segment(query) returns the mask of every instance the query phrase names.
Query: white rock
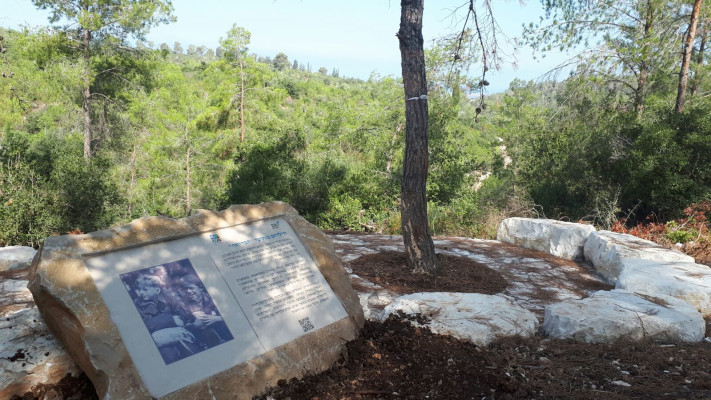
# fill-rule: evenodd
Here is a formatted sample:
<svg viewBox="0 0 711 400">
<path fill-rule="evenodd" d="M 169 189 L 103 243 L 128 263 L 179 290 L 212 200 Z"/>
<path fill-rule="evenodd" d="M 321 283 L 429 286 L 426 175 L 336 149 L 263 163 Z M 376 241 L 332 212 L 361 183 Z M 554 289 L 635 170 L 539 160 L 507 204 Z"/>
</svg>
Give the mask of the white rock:
<svg viewBox="0 0 711 400">
<path fill-rule="evenodd" d="M 617 282 L 616 287 L 630 291 L 646 293 L 654 295 L 660 294 L 674 297 L 685 301 L 693 306 L 705 316 L 711 316 L 711 268 L 691 262 L 656 262 L 644 260 L 638 260 L 633 263 L 629 263 L 624 269 Z"/>
<path fill-rule="evenodd" d="M 349 277 L 352 286 L 357 293 L 362 310 L 366 319 L 373 321 L 379 320 L 383 309 L 386 306 L 395 298 L 399 296 L 399 294 L 367 280 L 355 274 L 351 273 Z"/>
<path fill-rule="evenodd" d="M 616 289 L 612 291 L 599 291 L 587 298 L 580 300 L 570 300 L 546 306 L 542 330 L 546 335 L 556 338 L 569 338 L 590 343 L 599 343 L 610 342 L 620 338 L 628 338 L 632 340 L 651 338 L 676 341 L 697 342 L 704 339 L 705 322 L 701 314 L 689 304 L 676 298 L 663 295 L 652 296 Z"/>
<path fill-rule="evenodd" d="M 382 309 L 388 305 L 397 297 L 400 295 L 390 290 L 385 289 L 383 290 L 379 290 L 369 295 L 368 300 L 368 305 L 371 307 L 378 308 Z"/>
<path fill-rule="evenodd" d="M 29 268 L 30 265 L 36 253 L 36 250 L 30 247 L 22 246 L 9 246 L 0 248 L 0 272 L 12 270 Z"/>
<path fill-rule="evenodd" d="M 5 316 L 0 320 L 0 398 L 9 398 L 15 395 L 22 395 L 32 390 L 35 385 L 42 384 L 52 385 L 57 383 L 68 374 L 77 377 L 81 372 L 79 368 L 62 346 L 48 331 L 36 307 L 21 310 Z"/>
<path fill-rule="evenodd" d="M 614 381 L 612 381 L 611 384 L 618 386 L 627 387 L 631 387 L 631 384 L 628 383 L 624 381 L 618 380 Z"/>
<path fill-rule="evenodd" d="M 382 319 L 386 319 L 391 314 L 400 310 L 407 314 L 420 314 L 427 317 L 431 320 L 427 325 L 434 333 L 452 336 L 461 339 L 469 340 L 478 345 L 483 346 L 500 337 L 520 335 L 525 336 L 534 335 L 537 329 L 538 321 L 534 314 L 512 302 L 510 298 L 502 295 L 489 295 L 473 293 L 460 293 L 437 292 L 433 293 L 418 293 L 406 295 L 397 298 L 383 310 Z"/>
<path fill-rule="evenodd" d="M 589 260 L 600 274 L 612 284 L 616 283 L 619 276 L 625 267 L 634 263 L 638 260 L 646 260 L 666 262 L 694 262 L 693 258 L 683 253 L 663 247 L 653 242 L 636 237 L 632 235 L 605 231 L 598 231 L 591 234 L 584 246 L 584 253 L 585 259 Z"/>
<path fill-rule="evenodd" d="M 583 254 L 583 246 L 588 236 L 595 231 L 594 226 L 546 219 L 517 218 L 503 219 L 498 228 L 497 235 L 498 240 L 531 249 L 542 251 L 561 258 L 570 259 L 582 258 Z"/>
<path fill-rule="evenodd" d="M 3 307 L 0 311 L 0 316 L 4 316 L 6 308 L 10 311 L 17 311 L 13 308 L 24 308 L 27 304 L 32 302 L 32 297 L 31 292 L 27 289 L 28 281 L 23 279 L 10 279 L 6 280 L 0 279 L 0 307 Z M 20 307 L 11 307 L 16 305 Z"/>
</svg>

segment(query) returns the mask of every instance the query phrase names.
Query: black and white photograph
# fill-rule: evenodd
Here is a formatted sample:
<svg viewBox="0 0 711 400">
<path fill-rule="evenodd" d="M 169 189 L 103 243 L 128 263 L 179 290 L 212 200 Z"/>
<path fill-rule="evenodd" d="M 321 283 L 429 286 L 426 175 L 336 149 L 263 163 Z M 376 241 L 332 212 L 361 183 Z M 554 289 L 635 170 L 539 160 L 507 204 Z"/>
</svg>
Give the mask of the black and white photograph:
<svg viewBox="0 0 711 400">
<path fill-rule="evenodd" d="M 166 365 L 173 363 L 234 339 L 222 316 L 188 258 L 172 262 L 120 274 L 120 278 L 161 355 Z"/>
</svg>

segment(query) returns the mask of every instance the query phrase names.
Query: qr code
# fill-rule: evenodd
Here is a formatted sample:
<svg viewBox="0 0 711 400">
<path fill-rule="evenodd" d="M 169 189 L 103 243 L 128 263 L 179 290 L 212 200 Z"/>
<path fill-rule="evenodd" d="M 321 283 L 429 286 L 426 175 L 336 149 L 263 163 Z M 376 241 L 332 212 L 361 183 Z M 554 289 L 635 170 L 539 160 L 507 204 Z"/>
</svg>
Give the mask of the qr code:
<svg viewBox="0 0 711 400">
<path fill-rule="evenodd" d="M 304 332 L 307 332 L 313 329 L 314 329 L 314 325 L 311 322 L 308 317 L 298 320 L 298 321 L 302 328 L 303 328 Z"/>
</svg>

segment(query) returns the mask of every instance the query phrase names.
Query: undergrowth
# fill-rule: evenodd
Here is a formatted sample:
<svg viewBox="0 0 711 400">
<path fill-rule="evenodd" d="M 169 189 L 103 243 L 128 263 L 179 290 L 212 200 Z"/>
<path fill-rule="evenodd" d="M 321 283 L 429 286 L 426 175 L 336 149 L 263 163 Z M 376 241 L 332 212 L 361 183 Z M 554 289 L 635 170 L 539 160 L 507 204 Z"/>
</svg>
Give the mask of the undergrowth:
<svg viewBox="0 0 711 400">
<path fill-rule="evenodd" d="M 701 202 L 692 204 L 683 210 L 686 217 L 664 223 L 656 221 L 653 215 L 648 217 L 646 221 L 628 228 L 625 219 L 621 219 L 615 222 L 610 229 L 614 232 L 627 233 L 668 247 L 677 246 L 691 247 L 708 243 L 711 243 L 711 235 L 709 231 L 710 223 L 706 215 L 711 212 L 711 203 L 707 202 Z"/>
</svg>

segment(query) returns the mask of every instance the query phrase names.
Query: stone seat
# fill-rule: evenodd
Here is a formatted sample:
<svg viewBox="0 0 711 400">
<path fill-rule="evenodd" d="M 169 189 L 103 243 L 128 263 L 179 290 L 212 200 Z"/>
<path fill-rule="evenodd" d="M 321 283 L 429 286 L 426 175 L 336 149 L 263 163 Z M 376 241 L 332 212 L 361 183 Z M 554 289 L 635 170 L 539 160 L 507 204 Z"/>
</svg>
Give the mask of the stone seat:
<svg viewBox="0 0 711 400">
<path fill-rule="evenodd" d="M 497 233 L 497 240 L 526 248 L 542 251 L 555 256 L 566 259 L 579 259 L 583 257 L 583 247 L 588 236 L 595 231 L 594 226 L 547 219 L 538 219 L 513 217 L 505 219 L 500 223 Z"/>
<path fill-rule="evenodd" d="M 610 291 L 599 291 L 587 298 L 579 300 L 568 300 L 546 306 L 542 332 L 549 337 L 574 340 L 591 343 L 605 343 L 624 338 L 633 340 L 652 339 L 691 342 L 697 342 L 704 339 L 705 321 L 699 312 L 689 304 L 674 297 L 663 295 L 652 296 L 617 289 Z"/>
<path fill-rule="evenodd" d="M 459 339 L 469 340 L 480 346 L 484 346 L 498 338 L 519 335 L 525 337 L 533 336 L 536 332 L 539 322 L 534 314 L 514 303 L 511 298 L 503 295 L 489 295 L 473 293 L 428 292 L 411 294 L 398 297 L 383 310 L 381 319 L 386 319 L 389 315 L 401 311 L 408 315 L 419 314 L 430 319 L 426 325 L 433 333 L 452 336 Z"/>
</svg>

